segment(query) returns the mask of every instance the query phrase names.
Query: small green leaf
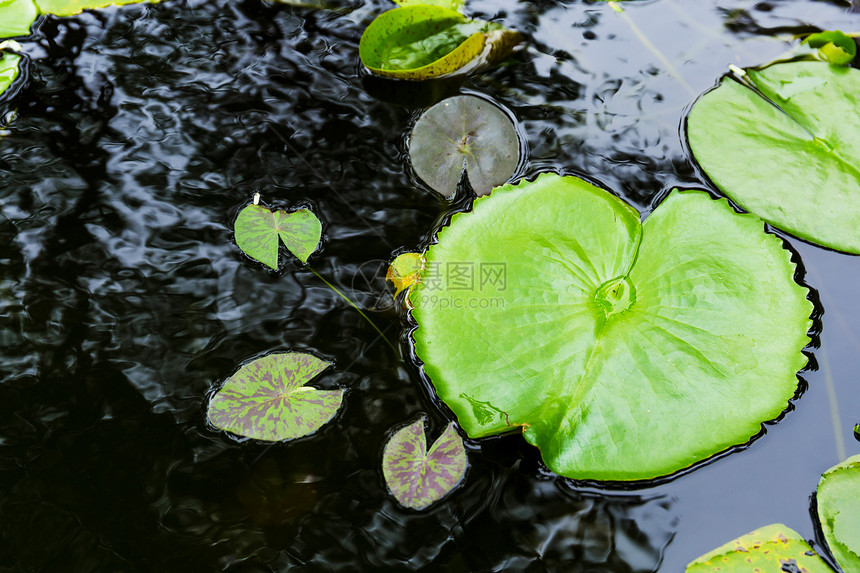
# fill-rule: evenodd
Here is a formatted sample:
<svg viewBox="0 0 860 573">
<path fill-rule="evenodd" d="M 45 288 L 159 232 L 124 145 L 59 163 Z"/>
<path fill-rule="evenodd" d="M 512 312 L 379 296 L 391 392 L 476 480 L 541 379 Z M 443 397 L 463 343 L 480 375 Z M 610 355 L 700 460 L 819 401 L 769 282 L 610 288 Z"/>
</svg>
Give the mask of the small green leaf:
<svg viewBox="0 0 860 573">
<path fill-rule="evenodd" d="M 310 210 L 302 209 L 292 212 L 277 211 L 273 212 L 260 205 L 250 204 L 239 213 L 235 223 L 235 238 L 240 249 L 252 258 L 261 262 L 274 269 L 278 269 L 278 251 L 279 239 L 283 240 L 289 251 L 303 263 L 306 263 L 308 258 L 318 247 L 321 235 L 321 222 Z"/>
<path fill-rule="evenodd" d="M 856 424 L 853 429 L 855 438 L 859 441 L 860 441 L 860 424 Z"/>
<path fill-rule="evenodd" d="M 808 290 L 794 282 L 795 266 L 779 238 L 764 232 L 764 222 L 700 191 L 673 191 L 642 224 L 638 212 L 615 196 L 580 179 L 544 173 L 534 181 L 498 187 L 491 195 L 475 199 L 473 211 L 455 214 L 425 254 L 427 266 L 409 295 L 415 321 L 414 349 L 438 395 L 456 415 L 461 427 L 474 439 L 521 428 L 527 441 L 539 447 L 544 461 L 553 472 L 576 479 L 627 481 L 666 476 L 752 438 L 761 431 L 761 424 L 780 416 L 797 390 L 797 372 L 805 366 L 812 305 L 807 299 Z"/>
<path fill-rule="evenodd" d="M 99 9 L 114 5 L 118 6 L 144 2 L 156 3 L 160 0 L 36 0 L 36 3 L 41 13 L 48 14 L 53 14 L 59 16 L 70 16 L 80 14 L 83 10 L 92 9 Z"/>
<path fill-rule="evenodd" d="M 6 38 L 20 36 L 28 36 L 30 33 L 30 28 L 32 24 L 38 16 L 38 11 L 36 6 L 32 0 L 7 0 L 5 1 L 0 1 L 0 38 Z"/>
<path fill-rule="evenodd" d="M 404 290 L 416 283 L 420 280 L 420 271 L 424 269 L 424 259 L 420 254 L 414 253 L 404 253 L 397 256 L 388 269 L 386 275 L 386 279 L 394 284 L 396 290 L 394 296 L 395 298 Z"/>
<path fill-rule="evenodd" d="M 724 545 L 696 559 L 687 566 L 686 573 L 738 573 L 742 572 L 783 573 L 788 571 L 810 573 L 833 573 L 829 566 L 816 554 L 801 535 L 782 524 L 772 524 L 751 532 Z"/>
<path fill-rule="evenodd" d="M 386 483 L 395 499 L 404 506 L 413 509 L 423 509 L 448 494 L 461 480 L 465 473 L 467 462 L 464 445 L 453 424 L 449 424 L 443 433 L 427 452 L 423 418 L 401 429 L 391 436 L 383 451 L 383 472 Z"/>
<path fill-rule="evenodd" d="M 340 407 L 344 390 L 324 391 L 303 385 L 331 365 L 312 355 L 295 352 L 273 354 L 257 359 L 241 367 L 211 399 L 208 409 L 208 418 L 211 424 L 218 428 L 238 435 L 265 441 L 279 441 L 297 438 L 315 432 L 330 420 Z"/>
<path fill-rule="evenodd" d="M 822 59 L 830 63 L 838 65 L 848 65 L 855 58 L 857 51 L 857 47 L 854 39 L 840 31 L 837 30 L 811 34 L 803 41 L 812 48 L 817 48 Z"/>
<path fill-rule="evenodd" d="M 445 8 L 456 11 L 461 11 L 465 3 L 465 0 L 392 0 L 397 4 L 402 7 L 417 5 L 431 5 Z"/>
<path fill-rule="evenodd" d="M 860 152 L 860 70 L 818 62 L 795 62 L 774 65 L 762 70 L 748 70 L 742 83 L 726 76 L 717 88 L 705 94 L 693 106 L 687 122 L 689 144 L 696 160 L 715 185 L 742 208 L 756 214 L 775 226 L 805 240 L 842 251 L 860 255 Z"/>
<path fill-rule="evenodd" d="M 828 546 L 836 561 L 845 572 L 860 571 L 860 455 L 850 458 L 825 472 L 820 481 L 817 494 L 818 517 Z"/>
<path fill-rule="evenodd" d="M 516 171 L 520 157 L 519 141 L 515 127 L 509 116 L 492 103 L 479 97 L 464 95 L 446 99 L 432 107 L 421 116 L 413 129 L 409 145 L 410 159 L 417 175 L 432 188 L 450 200 L 454 196 L 464 170 L 474 191 L 480 196 L 488 194 L 492 188 L 509 180 Z"/>
<path fill-rule="evenodd" d="M 12 84 L 19 75 L 19 66 L 21 59 L 19 55 L 4 52 L 0 52 L 0 94 L 6 91 Z"/>
<path fill-rule="evenodd" d="M 494 63 L 508 56 L 513 48 L 523 37 L 518 33 L 504 29 L 498 24 L 469 19 L 457 12 L 440 6 L 426 5 L 410 5 L 384 12 L 371 23 L 360 38 L 359 53 L 361 61 L 374 74 L 399 79 L 424 80 L 456 73 L 465 73 Z"/>
</svg>

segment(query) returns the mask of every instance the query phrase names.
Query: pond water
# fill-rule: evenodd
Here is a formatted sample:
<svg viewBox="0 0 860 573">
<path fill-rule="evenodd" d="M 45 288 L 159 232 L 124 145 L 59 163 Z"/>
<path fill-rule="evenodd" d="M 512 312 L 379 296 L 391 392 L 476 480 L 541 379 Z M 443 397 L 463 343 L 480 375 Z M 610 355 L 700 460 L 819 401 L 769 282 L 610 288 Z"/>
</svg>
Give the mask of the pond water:
<svg viewBox="0 0 860 573">
<path fill-rule="evenodd" d="M 42 20 L 31 37 L 21 42 L 28 59 L 24 82 L 0 99 L 0 117 L 18 111 L 0 147 L 0 569 L 6 571 L 488 571 L 677 572 L 696 556 L 757 527 L 779 521 L 816 540 L 809 502 L 822 472 L 860 449 L 851 429 L 860 419 L 860 298 L 860 259 L 790 239 L 823 312 L 813 368 L 802 374 L 803 394 L 762 439 L 669 481 L 622 491 L 586 486 L 556 477 L 544 469 L 535 450 L 516 435 L 468 443 L 470 466 L 464 485 L 444 501 L 423 512 L 405 511 L 387 494 L 380 471 L 380 453 L 390 430 L 426 412 L 432 436 L 448 422 L 410 359 L 402 320 L 387 298 L 384 270 L 395 252 L 423 248 L 447 215 L 470 204 L 464 195 L 449 204 L 424 189 L 408 168 L 405 138 L 421 109 L 385 102 L 366 91 L 356 51 L 362 30 L 389 5 L 385 0 L 297 6 L 249 0 L 169 1 Z M 683 144 L 681 121 L 693 100 L 733 64 L 743 67 L 766 63 L 789 49 L 793 33 L 824 29 L 860 30 L 860 16 L 841 3 L 804 0 L 772 2 L 658 0 L 628 3 L 622 16 L 605 4 L 557 0 L 470 0 L 470 13 L 526 32 L 528 43 L 508 64 L 468 80 L 461 89 L 501 102 L 518 118 L 528 152 L 519 176 L 554 170 L 588 175 L 648 214 L 660 193 L 676 186 L 706 186 Z M 245 361 L 284 348 L 311 351 L 336 363 L 319 381 L 322 386 L 348 388 L 344 408 L 334 421 L 313 437 L 271 446 L 231 439 L 205 424 L 206 396 Z M 360 306 L 399 348 L 395 353 L 357 312 L 291 257 L 274 273 L 242 256 L 232 238 L 232 221 L 257 190 L 271 206 L 310 206 L 325 224 L 323 246 L 309 263 Z"/>
</svg>

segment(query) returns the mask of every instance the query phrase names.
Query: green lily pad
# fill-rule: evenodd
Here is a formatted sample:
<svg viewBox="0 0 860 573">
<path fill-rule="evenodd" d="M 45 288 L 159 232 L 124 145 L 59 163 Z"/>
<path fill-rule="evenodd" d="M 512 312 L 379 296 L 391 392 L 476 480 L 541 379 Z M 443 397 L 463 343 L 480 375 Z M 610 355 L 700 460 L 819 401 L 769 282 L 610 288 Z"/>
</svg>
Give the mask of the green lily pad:
<svg viewBox="0 0 860 573">
<path fill-rule="evenodd" d="M 451 10 L 459 11 L 464 7 L 465 1 L 463 0 L 392 0 L 401 7 L 417 5 L 430 5 L 442 7 Z"/>
<path fill-rule="evenodd" d="M 818 517 L 829 548 L 837 562 L 845 572 L 860 571 L 860 455 L 852 457 L 824 473 L 819 484 L 817 495 Z"/>
<path fill-rule="evenodd" d="M 446 99 L 427 110 L 419 119 L 413 129 L 409 146 L 410 160 L 417 175 L 432 188 L 449 199 L 455 196 L 457 187 L 465 170 L 472 188 L 478 196 L 487 194 L 496 186 L 506 182 L 514 175 L 520 160 L 519 141 L 515 127 L 508 115 L 487 100 L 473 96 L 464 95 Z"/>
<path fill-rule="evenodd" d="M 479 65 L 488 65 L 505 58 L 522 38 L 521 34 L 503 29 L 499 24 L 470 19 L 455 11 L 440 6 L 426 5 L 410 5 L 384 12 L 371 23 L 362 35 L 359 47 L 359 54 L 362 62 L 373 74 L 400 79 L 425 80 L 474 69 Z"/>
<path fill-rule="evenodd" d="M 750 439 L 761 431 L 761 423 L 779 416 L 797 390 L 796 372 L 805 366 L 812 305 L 806 298 L 807 290 L 793 280 L 796 269 L 778 237 L 765 233 L 762 221 L 753 215 L 737 213 L 727 202 L 696 191 L 673 191 L 642 225 L 637 211 L 611 194 L 577 178 L 544 173 L 534 181 L 504 186 L 475 201 L 473 212 L 456 214 L 424 255 L 427 267 L 409 296 L 417 326 L 413 334 L 415 350 L 441 399 L 451 408 L 469 437 L 479 438 L 521 427 L 527 441 L 539 447 L 545 464 L 556 473 L 576 479 L 641 480 L 670 474 Z"/>
<path fill-rule="evenodd" d="M 307 262 L 308 257 L 317 249 L 321 236 L 321 222 L 310 210 L 302 209 L 291 212 L 277 211 L 273 212 L 260 205 L 252 204 L 245 207 L 239 214 L 235 223 L 235 236 L 237 244 L 244 253 L 274 269 L 278 269 L 278 256 L 279 238 L 283 241 L 289 251 L 303 263 Z"/>
<path fill-rule="evenodd" d="M 19 64 L 21 60 L 21 57 L 15 54 L 0 52 L 0 95 L 7 90 L 17 78 L 19 74 Z"/>
<path fill-rule="evenodd" d="M 343 390 L 325 391 L 304 385 L 331 365 L 310 354 L 294 352 L 273 354 L 257 359 L 241 367 L 211 399 L 208 409 L 208 419 L 213 426 L 234 434 L 265 441 L 278 441 L 298 438 L 317 431 L 335 415 L 342 402 Z"/>
<path fill-rule="evenodd" d="M 395 287 L 395 298 L 404 290 L 416 283 L 420 280 L 420 272 L 424 267 L 424 261 L 422 256 L 416 253 L 403 253 L 395 258 L 389 267 L 386 274 L 386 280 L 391 281 Z"/>
<path fill-rule="evenodd" d="M 449 424 L 436 442 L 427 450 L 424 428 L 424 417 L 393 434 L 383 450 L 383 474 L 390 491 L 400 504 L 411 509 L 423 509 L 447 495 L 462 479 L 465 474 L 467 460 L 464 445 L 453 424 Z"/>
<path fill-rule="evenodd" d="M 833 573 L 829 566 L 816 554 L 800 534 L 782 524 L 772 524 L 749 533 L 726 544 L 696 559 L 687 566 L 686 573 L 710 573 L 715 572 L 733 573 L 742 572 L 783 573 L 790 571 L 809 573 Z"/>
<path fill-rule="evenodd" d="M 160 0 L 36 0 L 36 3 L 41 13 L 48 14 L 53 14 L 59 16 L 70 16 L 79 14 L 85 10 L 90 9 L 99 9 L 114 5 L 118 6 L 145 2 L 156 3 Z"/>
<path fill-rule="evenodd" d="M 849 36 L 837 30 L 811 34 L 803 42 L 812 48 L 818 48 L 821 59 L 830 63 L 838 65 L 847 65 L 856 57 L 857 47 L 855 41 Z"/>
<path fill-rule="evenodd" d="M 843 251 L 860 254 L 860 152 L 860 70 L 817 62 L 796 62 L 774 65 L 761 71 L 749 70 L 745 77 L 755 90 L 729 77 L 723 78 L 719 86 L 701 97 L 691 109 L 687 126 L 689 143 L 696 160 L 718 188 L 744 209 L 758 215 L 775 226 L 808 241 Z"/>
<path fill-rule="evenodd" d="M 5 38 L 29 35 L 31 26 L 38 16 L 38 11 L 36 6 L 32 0 L 8 0 L 4 1 L 0 1 L 0 38 Z"/>
</svg>

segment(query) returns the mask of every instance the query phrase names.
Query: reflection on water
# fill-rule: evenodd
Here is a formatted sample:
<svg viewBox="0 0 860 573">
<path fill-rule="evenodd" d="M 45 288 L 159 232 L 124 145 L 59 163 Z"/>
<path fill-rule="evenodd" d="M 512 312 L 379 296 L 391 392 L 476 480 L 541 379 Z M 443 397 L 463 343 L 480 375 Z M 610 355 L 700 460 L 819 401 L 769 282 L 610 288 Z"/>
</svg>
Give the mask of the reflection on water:
<svg viewBox="0 0 860 573">
<path fill-rule="evenodd" d="M 249 0 L 237 2 L 188 0 L 46 19 L 26 48 L 29 81 L 13 101 L 0 102 L 0 116 L 19 111 L 0 151 L 0 568 L 25 571 L 278 571 L 379 570 L 516 571 L 676 571 L 700 553 L 767 522 L 782 521 L 811 537 L 806 505 L 820 473 L 835 462 L 833 434 L 823 376 L 809 372 L 809 390 L 791 415 L 751 448 L 669 483 L 629 493 L 586 490 L 544 473 L 533 449 L 514 436 L 472 445 L 467 481 L 447 501 L 421 513 L 400 509 L 385 492 L 378 461 L 389 428 L 426 411 L 439 429 L 446 414 L 429 395 L 413 365 L 403 363 L 357 313 L 291 257 L 276 274 L 242 256 L 232 239 L 232 220 L 256 190 L 274 207 L 310 206 L 324 222 L 323 246 L 309 264 L 360 304 L 391 340 L 403 336 L 395 308 L 379 303 L 384 264 L 396 251 L 425 245 L 438 221 L 467 199 L 447 205 L 410 178 L 404 140 L 419 110 L 378 100 L 359 72 L 357 46 L 361 32 L 387 2 L 346 2 L 321 10 Z M 816 25 L 856 30 L 859 20 L 837 4 L 803 0 L 768 4 L 734 0 L 695 4 L 669 0 L 629 3 L 623 19 L 602 3 L 473 0 L 469 6 L 477 17 L 497 18 L 532 37 L 512 63 L 466 82 L 464 88 L 501 101 L 521 120 L 529 151 L 528 176 L 548 168 L 587 173 L 646 211 L 657 193 L 675 184 L 703 185 L 688 160 L 678 130 L 683 111 L 733 63 L 744 67 L 769 60 L 787 49 L 786 34 Z M 282 349 L 308 349 L 337 363 L 326 382 L 348 388 L 343 413 L 315 437 L 272 446 L 231 440 L 206 427 L 202 409 L 208 392 L 248 358 Z M 834 382 L 850 438 L 860 398 L 849 382 L 857 309 L 839 288 L 860 271 L 858 259 L 794 242 L 821 293 Z M 850 336 L 828 338 L 828 318 L 842 321 Z M 779 469 L 779 487 L 758 488 Z M 857 453 L 858 442 L 846 439 L 847 454 Z M 801 456 L 787 473 L 782 459 Z"/>
</svg>

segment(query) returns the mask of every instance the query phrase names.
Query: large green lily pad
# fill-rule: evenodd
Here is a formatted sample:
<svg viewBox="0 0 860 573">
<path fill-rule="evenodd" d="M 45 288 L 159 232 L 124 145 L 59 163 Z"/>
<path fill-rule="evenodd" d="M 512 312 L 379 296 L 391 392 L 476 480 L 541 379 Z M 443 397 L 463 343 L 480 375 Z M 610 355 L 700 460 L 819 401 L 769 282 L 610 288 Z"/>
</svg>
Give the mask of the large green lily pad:
<svg viewBox="0 0 860 573">
<path fill-rule="evenodd" d="M 99 9 L 114 5 L 118 6 L 144 2 L 156 3 L 160 0 L 36 0 L 36 3 L 41 13 L 52 14 L 59 16 L 70 16 L 78 14 L 88 9 Z"/>
<path fill-rule="evenodd" d="M 21 57 L 15 54 L 0 52 L 0 95 L 7 90 L 17 78 L 19 74 L 19 66 L 21 59 Z"/>
<path fill-rule="evenodd" d="M 860 116 L 860 70 L 818 62 L 794 62 L 774 65 L 762 70 L 749 70 L 745 77 L 750 86 L 725 76 L 719 86 L 699 99 L 690 112 L 687 129 L 690 146 L 695 158 L 717 187 L 745 210 L 755 213 L 775 226 L 803 239 L 842 251 L 860 254 Z"/>
<path fill-rule="evenodd" d="M 318 430 L 334 416 L 342 403 L 343 390 L 320 390 L 304 385 L 331 365 L 310 354 L 294 352 L 272 354 L 255 360 L 241 367 L 211 399 L 208 409 L 208 419 L 216 427 L 238 435 L 265 441 L 278 441 L 298 438 Z"/>
<path fill-rule="evenodd" d="M 412 131 L 409 147 L 410 160 L 417 175 L 432 188 L 450 200 L 454 196 L 465 169 L 470 184 L 477 195 L 487 195 L 494 186 L 505 183 L 514 175 L 520 159 L 519 140 L 513 122 L 503 111 L 487 100 L 475 96 L 463 95 L 446 99 L 430 108 L 420 117 Z"/>
<path fill-rule="evenodd" d="M 779 417 L 797 388 L 796 374 L 808 361 L 801 351 L 807 344 L 812 308 L 805 289 L 794 282 L 795 267 L 778 237 L 765 233 L 762 221 L 700 191 L 673 191 L 642 225 L 638 213 L 620 199 L 578 178 L 544 174 L 532 182 L 503 186 L 474 202 L 474 212 L 455 215 L 426 254 L 426 267 L 409 296 L 418 326 L 414 333 L 415 349 L 440 398 L 452 409 L 466 433 L 475 439 L 521 427 L 526 439 L 540 448 L 545 462 L 553 472 L 576 479 L 639 480 L 670 474 L 748 440 L 761 431 L 762 422 Z"/>
<path fill-rule="evenodd" d="M 827 471 L 822 476 L 817 493 L 818 518 L 829 548 L 834 557 L 844 571 L 860 571 L 860 455 L 851 458 Z"/>
<path fill-rule="evenodd" d="M 478 62 L 489 65 L 506 57 L 522 38 L 520 34 L 506 30 L 499 24 L 467 18 L 458 12 L 441 6 L 411 4 L 400 8 L 392 9 L 380 15 L 367 27 L 360 40 L 359 53 L 362 62 L 373 74 L 400 79 L 423 80 L 440 77 L 473 68 L 467 64 Z"/>
<path fill-rule="evenodd" d="M 32 0 L 7 0 L 5 1 L 0 1 L 0 38 L 6 38 L 18 36 L 26 36 L 30 34 L 30 27 L 38 15 L 38 9 Z"/>
<path fill-rule="evenodd" d="M 696 559 L 687 566 L 686 573 L 737 573 L 741 572 L 782 573 L 789 571 L 808 573 L 833 573 L 829 566 L 816 554 L 800 534 L 782 524 L 772 524 L 751 532 L 720 547 Z"/>
</svg>

